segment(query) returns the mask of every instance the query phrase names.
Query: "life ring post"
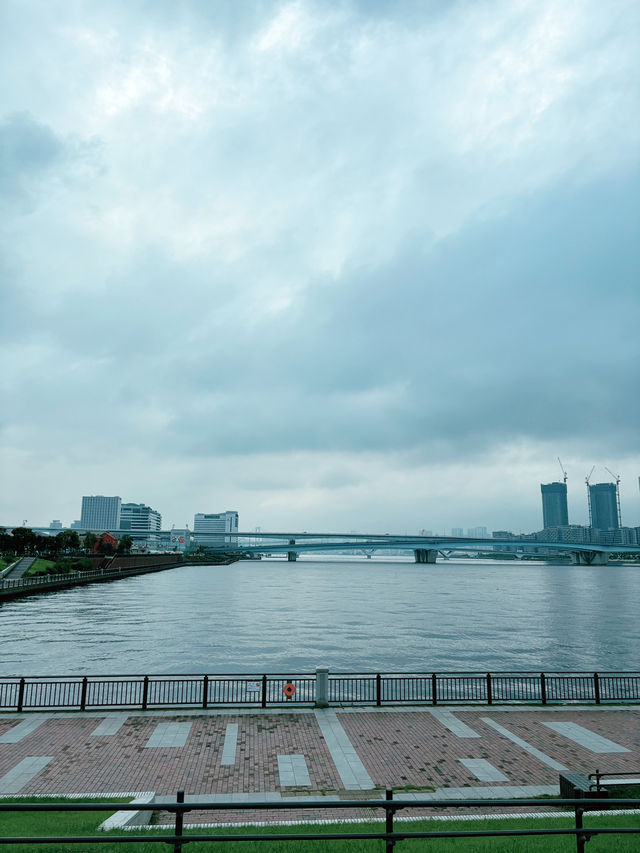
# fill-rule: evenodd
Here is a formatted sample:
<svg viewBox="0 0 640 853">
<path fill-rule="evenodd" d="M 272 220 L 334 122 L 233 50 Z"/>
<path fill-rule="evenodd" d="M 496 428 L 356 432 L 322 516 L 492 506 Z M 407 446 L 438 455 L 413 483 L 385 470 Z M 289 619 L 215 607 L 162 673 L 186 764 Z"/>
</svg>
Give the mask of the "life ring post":
<svg viewBox="0 0 640 853">
<path fill-rule="evenodd" d="M 296 688 L 292 681 L 289 680 L 285 685 L 283 689 L 283 692 L 287 700 L 291 700 L 296 691 Z"/>
</svg>

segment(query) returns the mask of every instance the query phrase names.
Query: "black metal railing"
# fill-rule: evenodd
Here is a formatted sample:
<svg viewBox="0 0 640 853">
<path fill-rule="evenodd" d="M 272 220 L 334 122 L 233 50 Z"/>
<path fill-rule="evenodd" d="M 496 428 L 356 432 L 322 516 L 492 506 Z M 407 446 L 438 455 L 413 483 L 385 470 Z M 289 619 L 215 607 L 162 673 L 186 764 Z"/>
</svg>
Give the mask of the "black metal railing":
<svg viewBox="0 0 640 853">
<path fill-rule="evenodd" d="M 586 843 L 598 835 L 617 835 L 640 834 L 640 818 L 636 826 L 584 826 L 585 813 L 592 819 L 592 811 L 586 812 L 584 797 L 549 799 L 544 801 L 544 809 L 571 808 L 574 818 L 574 827 L 548 828 L 527 827 L 515 829 L 411 831 L 394 818 L 400 810 L 463 808 L 497 809 L 530 807 L 541 808 L 540 799 L 444 800 L 412 800 L 394 799 L 392 788 L 385 791 L 385 799 L 341 801 L 313 799 L 291 803 L 286 801 L 239 803 L 185 802 L 184 791 L 178 791 L 175 801 L 149 804 L 135 803 L 76 802 L 54 803 L 40 802 L 18 803 L 0 803 L 0 812 L 64 812 L 165 811 L 175 815 L 173 834 L 145 834 L 144 842 L 171 845 L 175 853 L 180 853 L 187 844 L 195 842 L 292 841 L 321 840 L 325 842 L 355 839 L 378 840 L 384 842 L 387 853 L 399 842 L 409 839 L 446 838 L 495 838 L 537 836 L 574 836 L 578 853 L 584 853 Z M 184 815 L 191 811 L 241 812 L 245 810 L 273 812 L 293 809 L 300 810 L 320 810 L 325 813 L 341 810 L 367 810 L 384 811 L 385 831 L 371 832 L 345 831 L 330 833 L 258 833 L 230 834 L 209 832 L 184 834 Z M 129 831 L 126 835 L 81 836 L 3 837 L 0 844 L 31 844 L 84 845 L 105 843 L 115 845 L 139 840 L 140 836 Z M 589 799 L 590 807 L 640 809 L 640 799 Z"/>
<path fill-rule="evenodd" d="M 326 682 L 326 697 L 319 697 L 317 673 L 287 674 L 216 674 L 0 677 L 0 710 L 74 709 L 85 710 L 120 708 L 206 708 L 220 706 L 259 707 L 314 704 L 320 698 L 330 705 L 384 705 L 529 703 L 576 702 L 591 703 L 640 701 L 640 673 L 330 673 Z"/>
<path fill-rule="evenodd" d="M 627 786 L 640 787 L 640 770 L 630 771 L 602 772 L 598 769 L 593 773 L 589 774 L 588 779 L 596 781 L 590 784 L 590 790 L 599 792 L 606 786 L 612 787 Z M 600 783 L 603 779 L 605 780 L 604 786 Z"/>
</svg>

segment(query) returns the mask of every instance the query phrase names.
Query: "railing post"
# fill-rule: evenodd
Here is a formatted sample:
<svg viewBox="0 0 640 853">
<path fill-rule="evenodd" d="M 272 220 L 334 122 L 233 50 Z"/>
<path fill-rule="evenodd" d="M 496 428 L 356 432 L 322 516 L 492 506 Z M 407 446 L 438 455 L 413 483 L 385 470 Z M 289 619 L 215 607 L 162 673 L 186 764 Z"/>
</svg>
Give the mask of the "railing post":
<svg viewBox="0 0 640 853">
<path fill-rule="evenodd" d="M 25 678 L 21 676 L 19 684 L 18 696 L 17 705 L 17 711 L 22 713 L 23 707 L 24 698 L 25 682 Z"/>
<path fill-rule="evenodd" d="M 435 705 L 437 704 L 437 679 L 435 671 L 432 675 L 432 704 Z"/>
<path fill-rule="evenodd" d="M 492 685 L 491 674 L 489 671 L 486 676 L 487 690 L 487 701 L 490 706 L 492 703 Z"/>
<path fill-rule="evenodd" d="M 183 833 L 184 812 L 180 809 L 176 809 L 175 826 L 175 836 L 182 837 Z M 174 853 L 181 853 L 183 845 L 181 841 L 174 841 Z M 177 793 L 177 804 L 184 804 L 184 790 L 179 790 Z"/>
<path fill-rule="evenodd" d="M 267 675 L 263 673 L 262 680 L 261 708 L 267 708 Z"/>
<path fill-rule="evenodd" d="M 599 676 L 596 671 L 594 674 L 594 686 L 595 700 L 596 704 L 600 704 L 600 691 Z"/>
<path fill-rule="evenodd" d="M 393 833 L 394 829 L 393 824 L 393 818 L 395 809 L 387 806 L 385 809 L 386 814 L 385 819 L 385 833 Z M 386 853 L 392 853 L 396 841 L 386 839 Z M 386 788 L 385 795 L 385 801 L 388 802 L 393 800 L 393 790 L 390 788 Z"/>
<path fill-rule="evenodd" d="M 143 684 L 142 709 L 143 710 L 147 710 L 148 696 L 149 678 L 146 674 L 144 677 Z"/>
<path fill-rule="evenodd" d="M 544 672 L 540 673 L 541 693 L 541 700 L 543 705 L 547 704 L 546 687 L 546 678 Z"/>
<path fill-rule="evenodd" d="M 204 674 L 203 679 L 203 696 L 202 705 L 203 709 L 207 709 L 208 697 L 208 676 Z"/>
<path fill-rule="evenodd" d="M 583 827 L 583 818 L 584 808 L 581 806 L 577 805 L 574 807 L 575 823 L 575 828 L 580 831 Z M 585 853 L 585 843 L 587 839 L 584 833 L 577 832 L 576 835 L 577 853 Z M 576 799 L 584 797 L 584 792 L 580 789 L 574 787 L 573 798 Z"/>
<path fill-rule="evenodd" d="M 84 711 L 86 707 L 86 699 L 87 693 L 88 679 L 85 675 L 82 680 L 81 694 L 80 705 L 80 710 Z"/>
<path fill-rule="evenodd" d="M 376 706 L 381 706 L 381 675 L 379 672 L 376 676 Z"/>
<path fill-rule="evenodd" d="M 317 667 L 316 670 L 315 697 L 315 706 L 319 708 L 324 708 L 328 707 L 328 679 L 329 669 L 326 667 Z"/>
</svg>

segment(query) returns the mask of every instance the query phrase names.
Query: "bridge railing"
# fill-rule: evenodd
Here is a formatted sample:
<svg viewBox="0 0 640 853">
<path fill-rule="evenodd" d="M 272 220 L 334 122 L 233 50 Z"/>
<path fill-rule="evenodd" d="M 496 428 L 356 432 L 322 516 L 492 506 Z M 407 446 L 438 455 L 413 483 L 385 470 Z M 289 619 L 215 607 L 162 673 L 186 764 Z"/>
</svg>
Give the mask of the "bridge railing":
<svg viewBox="0 0 640 853">
<path fill-rule="evenodd" d="M 43 709 L 90 710 L 124 708 L 146 710 L 164 708 L 207 708 L 225 706 L 264 708 L 273 706 L 314 705 L 410 705 L 519 703 L 523 704 L 567 702 L 595 703 L 640 701 L 640 672 L 614 673 L 518 673 L 514 672 L 482 673 L 331 673 L 319 669 L 316 673 L 144 675 L 0 677 L 0 710 L 22 711 Z"/>
</svg>

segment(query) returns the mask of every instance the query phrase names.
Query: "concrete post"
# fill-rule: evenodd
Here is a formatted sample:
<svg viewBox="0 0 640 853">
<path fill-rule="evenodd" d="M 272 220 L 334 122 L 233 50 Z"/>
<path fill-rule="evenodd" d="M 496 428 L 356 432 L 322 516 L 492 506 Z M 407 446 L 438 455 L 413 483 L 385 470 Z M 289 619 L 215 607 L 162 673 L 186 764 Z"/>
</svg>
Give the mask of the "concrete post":
<svg viewBox="0 0 640 853">
<path fill-rule="evenodd" d="M 316 670 L 316 675 L 315 706 L 319 708 L 324 708 L 328 707 L 328 679 L 329 669 L 326 667 L 318 667 Z"/>
<path fill-rule="evenodd" d="M 288 553 L 287 551 L 287 560 L 290 561 L 296 561 L 297 559 L 297 552 L 293 551 L 289 551 Z M 289 541 L 289 545 L 295 545 L 295 539 L 290 539 Z"/>
</svg>

